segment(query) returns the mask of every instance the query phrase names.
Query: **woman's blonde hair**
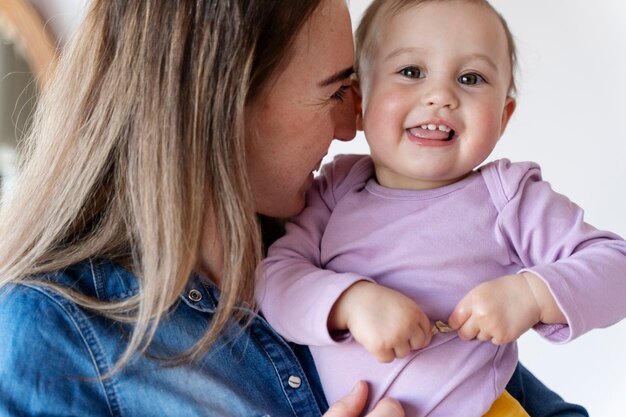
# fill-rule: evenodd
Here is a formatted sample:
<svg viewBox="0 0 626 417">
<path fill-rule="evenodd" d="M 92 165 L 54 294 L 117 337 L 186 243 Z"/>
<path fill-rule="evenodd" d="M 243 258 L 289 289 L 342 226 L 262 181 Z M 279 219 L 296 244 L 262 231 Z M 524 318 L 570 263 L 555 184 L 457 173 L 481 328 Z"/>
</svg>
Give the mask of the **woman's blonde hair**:
<svg viewBox="0 0 626 417">
<path fill-rule="evenodd" d="M 207 332 L 193 349 L 175 357 L 179 360 L 188 360 L 208 350 L 231 320 L 241 320 L 246 314 L 237 307 L 240 303 L 253 303 L 254 271 L 261 256 L 261 239 L 246 172 L 243 117 L 245 104 L 260 94 L 288 59 L 292 40 L 322 0 L 176 0 L 94 0 L 80 30 L 63 53 L 54 77 L 40 101 L 31 132 L 22 148 L 23 160 L 15 186 L 2 205 L 0 220 L 0 285 L 32 281 L 35 275 L 62 269 L 88 258 L 108 258 L 125 266 L 137 275 L 140 287 L 138 295 L 121 302 L 102 302 L 38 278 L 37 285 L 48 285 L 80 305 L 119 320 L 134 322 L 134 330 L 127 349 L 115 369 L 126 363 L 134 352 L 146 350 L 161 318 L 176 301 L 197 263 L 205 216 L 213 216 L 224 248 L 220 304 Z"/>
</svg>

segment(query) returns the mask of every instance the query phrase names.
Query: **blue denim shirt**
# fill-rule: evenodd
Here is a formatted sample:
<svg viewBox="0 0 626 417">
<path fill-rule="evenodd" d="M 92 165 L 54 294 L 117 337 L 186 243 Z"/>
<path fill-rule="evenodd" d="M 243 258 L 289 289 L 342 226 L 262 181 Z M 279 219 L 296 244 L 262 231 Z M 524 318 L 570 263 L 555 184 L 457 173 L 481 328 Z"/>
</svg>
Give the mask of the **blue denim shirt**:
<svg viewBox="0 0 626 417">
<path fill-rule="evenodd" d="M 229 342 L 225 339 L 209 352 L 194 362 L 173 367 L 155 357 L 179 354 L 192 346 L 206 329 L 216 308 L 217 289 L 199 276 L 193 275 L 178 303 L 160 324 L 148 354 L 139 355 L 118 373 L 104 380 L 99 378 L 110 370 L 125 347 L 130 328 L 79 307 L 57 293 L 41 286 L 27 285 L 8 286 L 0 293 L 0 416 L 16 415 L 77 416 L 299 416 L 319 416 L 327 406 L 309 354 L 307 349 L 287 343 L 273 331 L 262 317 L 256 316 L 248 329 L 234 329 L 235 338 Z M 73 288 L 104 301 L 124 299 L 137 293 L 136 276 L 110 261 L 89 260 L 44 278 Z"/>
</svg>

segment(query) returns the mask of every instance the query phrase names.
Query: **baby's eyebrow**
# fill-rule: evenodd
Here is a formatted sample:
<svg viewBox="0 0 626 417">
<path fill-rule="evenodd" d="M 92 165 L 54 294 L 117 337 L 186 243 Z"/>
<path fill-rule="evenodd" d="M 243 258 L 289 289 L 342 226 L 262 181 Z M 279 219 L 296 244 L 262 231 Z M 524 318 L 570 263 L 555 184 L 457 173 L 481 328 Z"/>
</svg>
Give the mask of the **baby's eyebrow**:
<svg viewBox="0 0 626 417">
<path fill-rule="evenodd" d="M 354 69 L 352 66 L 350 67 L 339 71 L 327 78 L 317 84 L 321 87 L 325 87 L 335 83 L 340 82 L 350 77 L 354 73 Z"/>
<path fill-rule="evenodd" d="M 387 55 L 385 59 L 388 60 L 392 58 L 406 54 L 425 53 L 425 50 L 423 48 L 415 47 L 405 47 L 401 48 L 398 48 L 392 51 Z M 491 57 L 485 54 L 478 52 L 474 53 L 470 53 L 463 56 L 463 60 L 480 60 L 484 62 L 495 70 L 497 71 L 498 67 L 491 58 Z"/>
<path fill-rule="evenodd" d="M 483 61 L 488 65 L 494 70 L 497 71 L 498 67 L 494 62 L 488 55 L 480 53 L 471 53 L 473 54 L 468 54 L 465 58 L 468 60 L 479 60 Z"/>
<path fill-rule="evenodd" d="M 398 48 L 394 50 L 391 51 L 384 59 L 388 60 L 394 57 L 405 54 L 410 54 L 414 53 L 423 52 L 423 48 L 413 47 L 405 47 L 401 48 Z"/>
</svg>

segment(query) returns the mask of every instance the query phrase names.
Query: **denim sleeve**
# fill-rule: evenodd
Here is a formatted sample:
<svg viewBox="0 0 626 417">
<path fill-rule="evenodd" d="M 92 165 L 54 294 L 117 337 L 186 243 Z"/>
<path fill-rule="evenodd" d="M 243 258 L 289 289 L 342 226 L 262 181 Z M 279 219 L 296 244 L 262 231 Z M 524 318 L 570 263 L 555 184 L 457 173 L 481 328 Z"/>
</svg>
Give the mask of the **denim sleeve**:
<svg viewBox="0 0 626 417">
<path fill-rule="evenodd" d="M 512 396 L 516 398 L 531 417 L 589 417 L 587 411 L 582 407 L 578 405 L 565 402 L 559 395 L 552 391 L 539 380 L 527 369 L 519 363 L 518 364 L 515 371 L 506 389 Z"/>
<path fill-rule="evenodd" d="M 108 401 L 106 383 L 98 379 L 97 351 L 89 347 L 97 344 L 97 340 L 91 339 L 87 326 L 69 310 L 73 307 L 57 295 L 44 289 L 18 285 L 5 287 L 0 292 L 0 375 L 0 416 L 28 415 L 32 416 L 43 415 L 65 416 L 74 415 L 116 415 L 115 405 Z"/>
</svg>

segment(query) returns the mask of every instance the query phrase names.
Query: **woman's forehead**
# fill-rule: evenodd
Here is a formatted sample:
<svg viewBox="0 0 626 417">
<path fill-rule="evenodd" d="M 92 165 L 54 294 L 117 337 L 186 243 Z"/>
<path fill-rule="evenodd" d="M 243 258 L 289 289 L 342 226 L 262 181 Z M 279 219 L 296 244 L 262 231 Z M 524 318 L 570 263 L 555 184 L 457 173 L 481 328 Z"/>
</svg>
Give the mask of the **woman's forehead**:
<svg viewBox="0 0 626 417">
<path fill-rule="evenodd" d="M 321 81 L 331 78 L 335 75 L 344 72 L 353 66 L 354 56 L 354 46 L 352 36 L 352 27 L 348 8 L 345 0 L 325 0 L 313 14 L 298 34 L 293 46 L 293 51 L 289 65 L 304 67 L 309 75 L 313 75 Z M 306 77 L 306 72 L 300 75 Z"/>
</svg>

